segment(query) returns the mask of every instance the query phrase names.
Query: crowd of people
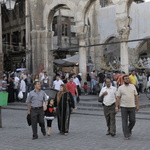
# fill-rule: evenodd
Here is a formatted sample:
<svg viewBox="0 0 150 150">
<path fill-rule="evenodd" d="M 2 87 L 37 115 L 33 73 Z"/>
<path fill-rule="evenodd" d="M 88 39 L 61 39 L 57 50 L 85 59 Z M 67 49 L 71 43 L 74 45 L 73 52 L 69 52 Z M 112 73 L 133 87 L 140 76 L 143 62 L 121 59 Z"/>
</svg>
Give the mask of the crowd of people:
<svg viewBox="0 0 150 150">
<path fill-rule="evenodd" d="M 101 86 L 101 89 L 99 95 L 100 98 L 103 99 L 104 116 L 105 116 L 107 127 L 107 131 L 106 135 L 111 135 L 113 138 L 116 134 L 116 122 L 115 117 L 118 112 L 120 108 L 121 110 L 122 124 L 122 128 L 125 140 L 129 140 L 131 138 L 132 134 L 132 130 L 135 124 L 136 120 L 136 114 L 135 112 L 139 110 L 139 97 L 140 93 L 146 92 L 146 91 L 150 86 L 150 74 L 146 74 L 145 72 L 138 72 L 138 73 L 134 70 L 132 70 L 130 74 L 126 75 L 123 71 L 121 75 L 117 70 L 112 76 L 105 76 L 104 71 L 102 69 L 99 75 L 99 86 Z M 100 80 L 103 79 L 103 81 Z"/>
<path fill-rule="evenodd" d="M 9 92 L 8 102 L 12 102 L 17 101 L 26 102 L 28 106 L 28 110 L 27 114 L 31 116 L 31 123 L 33 134 L 33 140 L 38 138 L 37 124 L 39 123 L 42 132 L 45 137 L 46 133 L 44 117 L 47 122 L 47 135 L 50 136 L 52 121 L 54 118 L 54 113 L 56 110 L 58 125 L 58 129 L 61 133 L 59 134 L 68 135 L 69 131 L 69 124 L 71 111 L 77 109 L 77 103 L 82 92 L 86 95 L 91 94 L 98 94 L 103 99 L 104 113 L 108 129 L 106 135 L 116 136 L 116 125 L 115 116 L 117 112 L 121 109 L 122 121 L 123 126 L 124 139 L 129 139 L 132 134 L 132 130 L 134 126 L 135 122 L 135 111 L 139 109 L 138 94 L 145 92 L 150 85 L 150 74 L 146 74 L 145 72 L 137 72 L 133 69 L 129 76 L 124 73 L 126 72 L 121 72 L 117 71 L 113 73 L 107 72 L 103 69 L 99 72 L 93 71 L 87 74 L 87 81 L 85 81 L 83 85 L 81 84 L 82 78 L 82 74 L 80 73 L 77 75 L 73 72 L 68 73 L 59 71 L 56 72 L 54 76 L 53 81 L 50 81 L 47 73 L 43 70 L 37 75 L 33 77 L 25 71 L 18 77 L 15 73 L 11 75 L 8 83 L 7 76 L 3 76 L 2 86 L 2 90 Z M 55 98 L 49 98 L 47 94 L 43 91 L 46 89 L 50 87 L 58 91 Z M 23 94 L 23 99 L 18 99 L 18 94 L 21 90 Z"/>
<path fill-rule="evenodd" d="M 12 74 L 4 74 L 3 79 L 0 86 L 0 90 L 8 92 L 8 102 L 25 102 L 27 97 L 27 94 L 34 89 L 34 83 L 35 81 L 39 81 L 43 90 L 49 88 L 54 88 L 54 89 L 59 91 L 60 89 L 60 85 L 62 84 L 66 84 L 71 91 L 72 85 L 70 88 L 69 85 L 69 77 L 72 76 L 73 78 L 72 82 L 74 83 L 75 81 L 75 89 L 77 89 L 76 93 L 72 92 L 75 102 L 76 100 L 76 96 L 78 96 L 78 93 L 81 94 L 81 83 L 82 77 L 81 79 L 82 74 L 80 73 L 77 75 L 73 72 L 72 71 L 69 73 L 57 71 L 54 76 L 52 81 L 51 82 L 46 71 L 42 70 L 40 73 L 33 76 L 34 75 L 29 74 L 25 71 L 21 72 L 23 73 L 18 73 L 16 72 Z M 21 99 L 18 98 L 18 95 L 20 91 L 23 93 L 23 98 Z"/>
<path fill-rule="evenodd" d="M 105 73 L 105 71 L 104 69 L 100 69 L 102 70 L 98 73 L 94 72 L 96 71 L 94 70 L 89 74 L 91 74 L 90 76 L 91 80 L 90 78 L 90 83 L 91 87 L 90 92 L 94 94 L 97 92 L 95 88 L 93 87 L 97 87 L 97 85 L 99 86 L 99 90 L 103 88 L 105 86 L 105 82 L 104 82 L 106 78 L 110 78 L 111 80 L 111 85 L 112 85 L 117 88 L 121 85 L 124 84 L 123 77 L 125 75 L 126 75 L 124 71 L 120 72 L 121 71 L 110 72 Z M 137 90 L 138 94 L 141 93 L 146 92 L 147 88 L 150 87 L 150 73 L 146 73 L 144 70 L 144 72 L 140 71 L 136 72 L 137 71 L 133 70 L 129 73 L 130 83 L 133 84 L 134 84 Z"/>
<path fill-rule="evenodd" d="M 28 106 L 28 110 L 27 114 L 30 115 L 31 120 L 31 124 L 33 133 L 33 139 L 37 139 L 38 137 L 37 124 L 39 123 L 42 132 L 45 137 L 46 134 L 45 123 L 44 118 L 46 119 L 47 125 L 47 135 L 50 136 L 52 121 L 54 118 L 54 111 L 58 110 L 57 111 L 58 128 L 61 134 L 67 135 L 69 130 L 69 125 L 70 115 L 72 111 L 77 109 L 77 98 L 81 93 L 81 83 L 82 77 L 81 79 L 82 74 L 80 72 L 77 76 L 74 72 L 67 73 L 65 72 L 62 74 L 56 72 L 53 81 L 50 81 L 47 74 L 48 73 L 43 70 L 38 74 L 33 77 L 25 71 L 21 74 L 18 77 L 16 73 L 10 75 L 9 80 L 6 75 L 4 77 L 2 83 L 2 91 L 8 91 L 10 100 L 7 102 L 12 102 L 17 101 L 26 102 Z M 56 95 L 55 98 L 51 98 L 46 94 L 44 90 L 48 88 L 52 88 L 58 91 Z M 23 94 L 23 98 L 19 99 L 19 96 L 20 90 Z M 11 84 L 11 93 L 9 90 Z"/>
<path fill-rule="evenodd" d="M 34 75 L 34 76 L 29 74 L 25 71 L 20 74 L 16 73 L 14 73 L 10 75 L 4 75 L 1 85 L 1 90 L 6 91 L 10 94 L 9 95 L 8 102 L 13 102 L 18 101 L 25 102 L 28 93 L 34 88 L 33 83 L 36 81 L 40 81 L 43 90 L 49 87 L 53 88 L 59 91 L 60 90 L 60 86 L 61 84 L 65 84 L 69 85 L 68 81 L 70 80 L 69 77 L 70 75 L 73 76 L 73 82 L 75 82 L 77 90 L 76 94 L 72 92 L 73 96 L 74 96 L 75 104 L 78 99 L 78 95 L 81 95 L 81 91 L 84 95 L 93 94 L 98 94 L 101 88 L 105 86 L 104 81 L 106 77 L 111 79 L 111 84 L 117 88 L 118 87 L 123 84 L 123 82 L 122 78 L 125 74 L 125 72 L 121 72 L 117 71 L 113 72 L 107 72 L 103 69 L 101 69 L 98 73 L 94 70 L 91 72 L 87 74 L 87 80 L 81 86 L 82 77 L 82 73 L 75 74 L 73 71 L 68 72 L 70 73 L 59 71 L 61 70 L 57 71 L 56 72 L 54 76 L 53 81 L 50 81 L 47 72 L 43 70 L 38 74 Z M 150 74 L 148 73 L 139 71 L 139 72 L 132 71 L 130 74 L 130 83 L 134 84 L 136 87 L 138 94 L 141 93 L 146 92 L 146 88 L 150 86 Z M 22 91 L 23 95 L 23 99 L 18 99 L 18 95 L 19 91 Z"/>
</svg>

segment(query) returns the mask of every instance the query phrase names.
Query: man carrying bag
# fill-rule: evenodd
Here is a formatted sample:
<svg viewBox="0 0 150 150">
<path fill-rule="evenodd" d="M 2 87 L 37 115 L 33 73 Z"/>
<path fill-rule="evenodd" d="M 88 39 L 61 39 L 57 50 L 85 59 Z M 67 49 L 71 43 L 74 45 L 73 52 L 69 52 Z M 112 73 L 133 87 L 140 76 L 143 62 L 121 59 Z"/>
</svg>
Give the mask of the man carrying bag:
<svg viewBox="0 0 150 150">
<path fill-rule="evenodd" d="M 41 128 L 41 131 L 45 137 L 46 134 L 44 120 L 44 115 L 43 104 L 46 100 L 47 103 L 47 97 L 46 93 L 42 90 L 41 89 L 41 85 L 39 81 L 36 81 L 34 84 L 35 89 L 29 93 L 26 101 L 28 106 L 28 110 L 27 114 L 31 114 L 31 123 L 33 134 L 33 138 L 32 138 L 33 140 L 38 138 L 37 129 L 37 124 L 39 121 L 39 124 Z"/>
</svg>

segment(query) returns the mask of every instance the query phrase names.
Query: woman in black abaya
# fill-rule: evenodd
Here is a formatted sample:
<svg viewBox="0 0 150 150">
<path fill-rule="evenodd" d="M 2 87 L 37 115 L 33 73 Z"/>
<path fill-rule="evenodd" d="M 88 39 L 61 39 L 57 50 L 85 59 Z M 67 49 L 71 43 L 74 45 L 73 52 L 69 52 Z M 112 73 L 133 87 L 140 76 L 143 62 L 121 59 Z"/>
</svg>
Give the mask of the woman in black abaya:
<svg viewBox="0 0 150 150">
<path fill-rule="evenodd" d="M 72 96 L 71 93 L 67 91 L 66 86 L 67 85 L 63 84 L 60 86 L 60 90 L 57 94 L 55 98 L 54 108 L 55 106 L 57 109 L 57 116 L 58 124 L 58 128 L 60 132 L 60 134 L 62 134 L 67 135 L 69 131 L 69 125 L 70 119 L 71 109 L 75 107 L 74 105 L 74 101 Z"/>
<path fill-rule="evenodd" d="M 9 82 L 8 91 L 8 101 L 9 103 L 14 102 L 14 79 L 15 78 L 11 77 Z"/>
</svg>

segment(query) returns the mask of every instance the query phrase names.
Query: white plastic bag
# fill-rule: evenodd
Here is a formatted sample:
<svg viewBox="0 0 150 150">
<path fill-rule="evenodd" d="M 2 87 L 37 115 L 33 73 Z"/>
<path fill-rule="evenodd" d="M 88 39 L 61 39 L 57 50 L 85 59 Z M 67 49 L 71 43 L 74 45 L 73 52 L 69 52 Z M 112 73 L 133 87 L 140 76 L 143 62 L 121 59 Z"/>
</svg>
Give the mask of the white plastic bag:
<svg viewBox="0 0 150 150">
<path fill-rule="evenodd" d="M 147 84 L 147 88 L 149 88 L 150 86 L 150 81 L 148 81 Z"/>
<path fill-rule="evenodd" d="M 19 100 L 20 99 L 23 99 L 23 94 L 21 90 L 18 95 Z"/>
</svg>

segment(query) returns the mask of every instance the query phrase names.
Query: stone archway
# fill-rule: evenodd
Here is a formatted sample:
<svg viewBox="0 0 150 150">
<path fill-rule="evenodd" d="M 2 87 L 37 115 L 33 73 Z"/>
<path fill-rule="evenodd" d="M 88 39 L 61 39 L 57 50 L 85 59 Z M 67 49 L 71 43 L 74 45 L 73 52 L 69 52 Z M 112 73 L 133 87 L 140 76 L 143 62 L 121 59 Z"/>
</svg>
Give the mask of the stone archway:
<svg viewBox="0 0 150 150">
<path fill-rule="evenodd" d="M 44 69 L 48 71 L 49 70 L 50 71 L 49 76 L 53 76 L 53 72 L 51 68 L 53 68 L 53 57 L 51 49 L 53 49 L 53 36 L 54 32 L 52 30 L 52 23 L 54 14 L 58 8 L 63 7 L 64 7 L 71 10 L 75 15 L 76 28 L 76 33 L 79 37 L 80 45 L 85 45 L 84 29 L 85 21 L 84 17 L 87 11 L 93 3 L 93 2 L 97 0 L 86 0 L 88 1 L 82 0 L 75 0 L 77 1 L 71 0 L 55 0 L 47 1 L 29 0 L 29 4 L 31 15 L 30 20 L 31 18 L 31 40 L 32 46 L 31 44 L 32 50 L 32 64 L 33 68 L 32 73 L 34 74 L 38 73 L 38 69 L 40 65 L 43 65 Z M 85 53 L 84 53 L 81 54 L 84 61 L 85 65 L 81 65 L 79 66 L 84 66 L 83 72 L 85 72 L 82 74 L 86 74 L 86 50 Z M 82 49 L 83 48 L 84 50 L 84 47 L 80 48 Z"/>
<path fill-rule="evenodd" d="M 86 45 L 85 29 L 86 15 L 88 12 L 88 11 L 94 3 L 97 0 L 92 0 L 84 1 L 84 0 L 72 1 L 66 2 L 66 0 L 56 0 L 52 2 L 51 3 L 50 1 L 48 5 L 45 5 L 43 16 L 43 24 L 45 29 L 51 36 L 48 40 L 49 46 L 48 50 L 53 49 L 52 43 L 53 39 L 52 23 L 54 14 L 55 14 L 56 10 L 62 7 L 66 7 L 66 8 L 71 10 L 75 15 L 75 22 L 76 26 L 75 27 L 75 31 L 78 37 L 79 41 L 79 45 L 82 46 Z M 79 47 L 80 62 L 78 63 L 83 65 L 79 65 L 80 71 L 83 75 L 83 79 L 86 75 L 86 51 L 85 47 L 81 47 L 80 49 Z M 83 50 L 80 50 L 81 49 Z"/>
<path fill-rule="evenodd" d="M 54 57 L 54 52 L 56 57 L 56 54 L 58 57 L 58 54 L 60 59 L 66 58 L 65 57 L 65 55 L 69 53 L 67 52 L 62 52 L 64 53 L 57 52 L 66 47 L 68 48 L 67 45 L 61 43 L 64 43 L 61 41 L 70 41 L 68 35 L 64 35 L 61 33 L 63 33 L 62 29 L 63 25 L 61 20 L 67 17 L 67 15 L 65 16 L 63 16 L 59 15 L 60 12 L 61 14 L 63 10 L 69 11 L 72 12 L 72 11 L 68 5 L 68 4 L 63 3 L 61 4 L 57 4 L 56 1 L 52 4 L 54 5 L 50 5 L 51 9 L 50 8 L 47 21 L 47 25 L 46 28 L 48 31 L 49 32 L 48 41 L 47 46 L 48 44 L 48 55 L 47 55 L 48 60 L 47 62 L 50 69 L 51 67 L 51 72 L 50 76 L 52 76 L 53 72 L 53 59 L 59 59 Z M 57 23 L 54 25 L 57 25 L 56 29 L 54 29 L 53 30 L 54 21 L 57 20 Z M 70 16 L 70 12 L 68 15 L 68 17 Z M 57 29 L 58 27 L 59 29 L 58 31 Z M 55 18 L 56 16 L 57 18 L 57 19 Z M 63 57 L 62 55 L 63 53 Z M 55 7 L 52 7 L 53 6 Z M 58 12 L 58 15 L 57 14 Z M 73 17 L 74 19 L 74 16 Z M 67 30 L 68 32 L 68 29 Z"/>
<path fill-rule="evenodd" d="M 87 61 L 88 63 L 87 59 L 88 53 L 90 51 L 89 48 L 85 48 L 84 45 L 85 47 L 87 43 L 92 43 L 88 41 L 91 39 L 87 38 L 87 31 L 90 32 L 89 27 L 90 23 L 88 21 L 88 14 L 92 6 L 94 6 L 95 3 L 96 5 L 97 0 L 91 0 L 86 3 L 85 2 L 85 6 L 82 12 L 79 12 L 83 15 L 80 15 L 76 14 L 77 18 L 76 16 L 77 20 L 76 29 L 79 40 L 79 47 L 80 45 L 79 52 L 79 63 L 80 67 L 79 70 L 83 75 L 83 82 L 86 81 L 86 76 L 87 72 L 86 67 L 87 69 Z M 91 57 L 92 56 L 88 57 L 91 58 Z M 78 17 L 79 16 L 81 17 Z"/>
<path fill-rule="evenodd" d="M 84 11 L 83 9 L 84 14 L 83 12 L 84 16 L 84 24 L 88 24 L 88 16 L 90 9 L 95 3 L 97 0 L 90 0 L 86 5 Z"/>
<path fill-rule="evenodd" d="M 142 49 L 143 45 L 147 43 L 148 45 L 149 41 L 150 40 L 146 40 L 148 38 L 150 38 L 150 37 L 146 37 L 145 36 L 145 40 L 143 40 L 138 43 L 136 47 L 135 53 L 139 53 L 138 54 L 142 52 Z M 148 48 L 147 47 L 147 49 L 148 49 Z"/>
<path fill-rule="evenodd" d="M 105 40 L 104 41 L 103 43 L 107 45 L 103 45 L 103 64 L 105 61 L 105 65 L 106 65 L 108 69 L 115 70 L 120 70 L 120 43 L 118 43 L 115 42 L 119 42 L 119 38 L 116 37 L 118 36 L 113 35 L 109 37 Z M 115 43 L 117 44 L 112 44 Z"/>
<path fill-rule="evenodd" d="M 52 29 L 51 26 L 52 28 L 51 24 L 52 26 L 53 17 L 55 13 L 57 10 L 58 9 L 62 7 L 66 7 L 67 9 L 71 9 L 70 10 L 75 12 L 74 10 L 77 6 L 76 7 L 75 3 L 70 0 L 71 1 L 61 0 L 54 0 L 50 2 L 48 2 L 46 3 L 43 11 L 43 23 L 44 25 L 46 30 L 50 30 Z"/>
<path fill-rule="evenodd" d="M 139 42 L 136 48 L 135 53 L 135 58 L 134 62 L 136 62 L 135 67 L 140 68 L 149 68 L 150 70 L 150 50 L 149 52 L 150 46 L 150 40 L 146 40 L 146 39 L 150 37 L 146 37 L 145 40 L 141 41 Z"/>
<path fill-rule="evenodd" d="M 52 31 L 52 24 L 54 15 L 59 9 L 63 9 L 63 8 L 71 10 L 66 4 L 59 4 L 55 6 L 54 6 L 49 13 L 48 18 L 47 22 L 48 20 L 47 25 L 47 29 L 50 31 Z"/>
</svg>

